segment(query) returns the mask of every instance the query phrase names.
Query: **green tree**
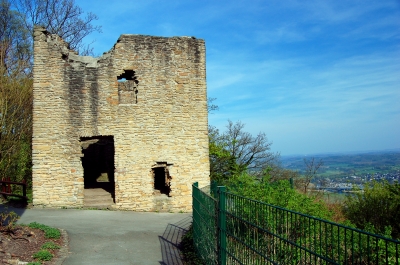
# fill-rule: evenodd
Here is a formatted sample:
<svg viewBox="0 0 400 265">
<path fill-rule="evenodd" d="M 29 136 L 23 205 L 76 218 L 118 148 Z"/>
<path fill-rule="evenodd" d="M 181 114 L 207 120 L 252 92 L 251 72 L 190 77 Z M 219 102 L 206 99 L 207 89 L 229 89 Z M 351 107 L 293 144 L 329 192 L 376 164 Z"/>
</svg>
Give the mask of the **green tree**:
<svg viewBox="0 0 400 265">
<path fill-rule="evenodd" d="M 215 180 L 222 180 L 230 178 L 233 174 L 240 174 L 247 171 L 256 174 L 263 171 L 276 162 L 276 160 L 279 155 L 274 153 L 270 150 L 272 143 L 268 141 L 265 133 L 260 133 L 254 136 L 249 133 L 244 131 L 244 124 L 240 122 L 233 123 L 232 121 L 228 121 L 227 129 L 224 133 L 220 133 L 219 130 L 212 126 L 209 127 L 210 153 L 210 166 L 211 178 Z"/>
<path fill-rule="evenodd" d="M 400 183 L 390 184 L 387 182 L 377 182 L 375 181 L 371 183 L 366 183 L 363 190 L 357 187 L 353 187 L 355 192 L 347 196 L 345 201 L 343 210 L 346 217 L 360 229 L 373 230 L 373 232 L 384 234 L 386 229 L 390 227 L 392 231 L 391 233 L 394 238 L 400 238 Z"/>
<path fill-rule="evenodd" d="M 31 148 L 32 126 L 32 96 L 33 26 L 38 24 L 57 34 L 70 43 L 70 47 L 81 51 L 86 54 L 90 52 L 90 48 L 82 43 L 83 38 L 92 32 L 101 30 L 99 26 L 93 26 L 92 22 L 98 17 L 91 13 L 85 14 L 82 9 L 75 5 L 74 0 L 0 0 L 0 177 L 8 177 L 18 181 L 25 179 L 29 183 L 31 179 Z"/>
<path fill-rule="evenodd" d="M 210 125 L 208 130 L 209 132 L 209 145 L 210 167 L 210 175 L 213 180 L 220 182 L 228 178 L 233 173 L 230 169 L 234 167 L 236 163 L 230 153 L 224 148 L 226 147 L 222 136 L 219 131 L 216 127 Z"/>
<path fill-rule="evenodd" d="M 0 75 L 0 178 L 5 177 L 9 177 L 17 181 L 24 179 L 29 182 L 30 178 L 31 154 L 31 145 L 32 103 L 32 80 L 27 77 L 15 78 L 5 75 Z"/>
<path fill-rule="evenodd" d="M 325 219 L 331 219 L 332 215 L 323 203 L 315 200 L 315 198 L 303 194 L 292 188 L 289 181 L 284 179 L 274 181 L 270 181 L 271 175 L 266 171 L 262 179 L 256 177 L 245 173 L 235 175 L 225 182 L 225 184 L 230 192 L 252 199 L 260 201 L 277 206 Z"/>
</svg>

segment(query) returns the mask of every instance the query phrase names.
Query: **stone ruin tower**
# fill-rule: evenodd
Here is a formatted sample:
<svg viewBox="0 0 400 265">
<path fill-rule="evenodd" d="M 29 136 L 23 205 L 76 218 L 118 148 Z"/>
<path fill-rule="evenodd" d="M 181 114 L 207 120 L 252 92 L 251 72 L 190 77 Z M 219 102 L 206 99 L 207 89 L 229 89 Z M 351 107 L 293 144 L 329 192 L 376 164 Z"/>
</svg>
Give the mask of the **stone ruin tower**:
<svg viewBox="0 0 400 265">
<path fill-rule="evenodd" d="M 121 35 L 114 47 L 100 57 L 79 56 L 76 52 L 68 48 L 68 44 L 57 35 L 51 34 L 41 27 L 35 27 L 34 36 L 33 133 L 33 205 L 38 206 L 63 207 L 102 206 L 106 204 L 113 208 L 142 211 L 191 211 L 191 184 L 198 181 L 201 187 L 209 184 L 208 127 L 205 58 L 205 40 L 188 37 L 159 37 L 139 35 Z"/>
</svg>

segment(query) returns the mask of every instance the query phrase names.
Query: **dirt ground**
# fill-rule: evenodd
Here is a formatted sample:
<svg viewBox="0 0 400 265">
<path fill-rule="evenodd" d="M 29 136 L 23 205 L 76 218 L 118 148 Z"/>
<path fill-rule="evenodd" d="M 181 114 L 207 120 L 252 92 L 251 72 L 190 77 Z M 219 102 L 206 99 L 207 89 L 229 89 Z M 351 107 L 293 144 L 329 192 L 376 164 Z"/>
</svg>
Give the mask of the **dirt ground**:
<svg viewBox="0 0 400 265">
<path fill-rule="evenodd" d="M 32 262 L 37 261 L 32 257 L 34 253 L 38 252 L 41 248 L 46 242 L 53 242 L 57 245 L 61 247 L 65 247 L 65 240 L 63 236 L 59 239 L 49 239 L 45 238 L 44 232 L 40 229 L 36 229 L 25 226 L 15 226 L 13 231 L 1 231 L 0 236 L 0 264 L 24 264 L 20 262 Z M 49 252 L 50 251 L 54 256 L 51 261 L 47 261 L 41 264 L 53 265 L 57 263 L 58 259 L 60 255 L 60 249 L 52 250 L 50 248 Z"/>
<path fill-rule="evenodd" d="M 53 265 L 61 264 L 60 260 L 62 261 L 68 253 L 68 237 L 65 231 L 61 231 L 61 238 L 57 239 L 49 239 L 45 237 L 45 232 L 39 229 L 19 225 L 11 226 L 7 225 L 10 218 L 9 211 L 5 210 L 0 213 L 0 264 L 25 264 L 37 261 L 33 257 L 34 254 L 41 250 L 44 243 L 52 242 L 61 248 L 59 249 L 47 249 L 54 257 L 49 261 L 42 262 L 42 264 Z M 0 203 L 4 203 L 8 206 L 17 207 L 27 207 L 27 205 L 19 205 L 15 203 L 9 203 L 3 201 Z"/>
</svg>

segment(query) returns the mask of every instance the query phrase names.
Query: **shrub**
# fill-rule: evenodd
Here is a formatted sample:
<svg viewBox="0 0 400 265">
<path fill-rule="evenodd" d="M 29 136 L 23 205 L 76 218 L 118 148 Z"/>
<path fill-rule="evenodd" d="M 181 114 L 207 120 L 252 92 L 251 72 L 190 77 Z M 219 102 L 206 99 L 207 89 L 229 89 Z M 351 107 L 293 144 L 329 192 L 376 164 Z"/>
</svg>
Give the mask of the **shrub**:
<svg viewBox="0 0 400 265">
<path fill-rule="evenodd" d="M 357 187 L 354 188 L 355 193 L 348 195 L 344 203 L 344 215 L 359 228 L 382 234 L 387 233 L 388 229 L 391 229 L 391 236 L 394 238 L 400 238 L 400 183 L 390 184 L 387 182 L 375 182 L 365 184 L 363 192 Z"/>
<path fill-rule="evenodd" d="M 40 261 L 50 261 L 53 257 L 53 255 L 47 250 L 41 250 L 37 252 L 38 253 L 33 254 L 33 258 L 34 258 Z"/>
<path fill-rule="evenodd" d="M 243 174 L 234 176 L 225 183 L 227 187 L 228 191 L 245 197 L 288 209 L 328 220 L 331 220 L 332 214 L 325 205 L 325 204 L 320 201 L 316 201 L 314 196 L 311 197 L 301 193 L 291 187 L 289 180 L 279 180 L 272 182 L 269 181 L 270 177 L 268 175 L 260 179 L 255 178 L 252 176 L 245 173 Z"/>
</svg>

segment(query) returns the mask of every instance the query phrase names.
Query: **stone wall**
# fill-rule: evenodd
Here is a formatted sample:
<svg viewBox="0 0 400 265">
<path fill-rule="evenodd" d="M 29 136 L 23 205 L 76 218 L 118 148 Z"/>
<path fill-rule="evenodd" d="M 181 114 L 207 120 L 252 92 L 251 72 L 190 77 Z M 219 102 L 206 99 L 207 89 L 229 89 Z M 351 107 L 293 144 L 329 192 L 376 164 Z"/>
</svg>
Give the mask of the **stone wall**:
<svg viewBox="0 0 400 265">
<path fill-rule="evenodd" d="M 83 141 L 98 137 L 103 137 L 114 145 L 114 172 L 112 181 L 115 181 L 115 208 L 143 211 L 165 210 L 170 211 L 191 211 L 191 183 L 198 181 L 200 186 L 209 185 L 208 130 L 205 59 L 205 45 L 203 40 L 190 37 L 174 37 L 170 38 L 138 35 L 121 35 L 117 42 L 111 50 L 100 57 L 78 56 L 59 36 L 50 34 L 44 28 L 36 27 L 34 33 L 33 170 L 33 204 L 54 207 L 79 207 L 83 205 L 85 184 L 82 162 L 84 155 Z M 169 196 L 161 194 L 154 187 L 154 171 L 161 166 L 165 167 L 169 175 L 170 191 Z"/>
</svg>

